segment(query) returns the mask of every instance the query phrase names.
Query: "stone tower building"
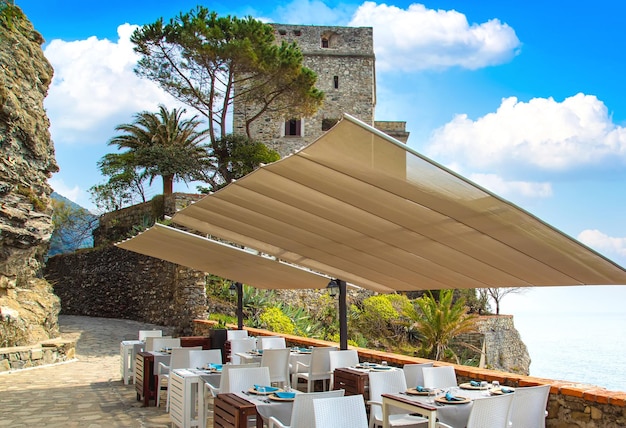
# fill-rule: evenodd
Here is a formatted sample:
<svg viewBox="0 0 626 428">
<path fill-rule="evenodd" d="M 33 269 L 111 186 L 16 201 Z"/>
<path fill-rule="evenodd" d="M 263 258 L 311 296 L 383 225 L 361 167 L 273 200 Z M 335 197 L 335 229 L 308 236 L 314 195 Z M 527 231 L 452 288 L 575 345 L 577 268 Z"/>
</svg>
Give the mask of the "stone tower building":
<svg viewBox="0 0 626 428">
<path fill-rule="evenodd" d="M 375 59 L 373 44 L 373 31 L 371 27 L 348 27 L 271 24 L 275 29 L 275 36 L 278 43 L 285 41 L 298 43 L 304 57 L 303 65 L 317 73 L 316 87 L 325 93 L 324 105 L 313 116 L 304 118 L 267 115 L 254 122 L 251 128 L 253 138 L 264 143 L 284 156 L 295 151 L 313 141 L 330 128 L 342 117 L 343 113 L 347 113 L 405 142 L 408 137 L 404 122 L 374 122 L 376 98 Z M 235 103 L 233 133 L 245 134 L 243 113 Z"/>
</svg>

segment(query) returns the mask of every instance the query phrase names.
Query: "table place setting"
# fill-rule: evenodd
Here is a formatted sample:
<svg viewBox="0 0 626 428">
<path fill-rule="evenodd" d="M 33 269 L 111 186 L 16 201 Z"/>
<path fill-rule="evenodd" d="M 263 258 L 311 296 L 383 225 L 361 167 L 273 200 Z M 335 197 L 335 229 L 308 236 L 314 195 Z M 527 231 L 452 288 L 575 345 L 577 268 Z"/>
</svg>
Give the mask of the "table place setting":
<svg viewBox="0 0 626 428">
<path fill-rule="evenodd" d="M 462 389 L 469 390 L 486 390 L 490 388 L 491 387 L 489 383 L 485 381 L 476 381 L 472 380 L 472 381 L 464 383 L 462 383 L 458 386 Z"/>
<path fill-rule="evenodd" d="M 362 371 L 386 371 L 395 370 L 399 368 L 387 365 L 386 361 L 384 361 L 380 364 L 366 362 L 360 363 L 350 368 Z"/>
</svg>

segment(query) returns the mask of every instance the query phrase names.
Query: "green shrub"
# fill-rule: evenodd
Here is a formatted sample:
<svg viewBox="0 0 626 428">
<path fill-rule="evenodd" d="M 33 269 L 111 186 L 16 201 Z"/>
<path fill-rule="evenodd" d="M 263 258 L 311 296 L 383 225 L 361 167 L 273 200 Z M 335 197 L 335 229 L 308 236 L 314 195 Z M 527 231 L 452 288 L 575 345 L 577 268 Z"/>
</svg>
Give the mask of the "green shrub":
<svg viewBox="0 0 626 428">
<path fill-rule="evenodd" d="M 282 311 L 279 307 L 274 306 L 265 309 L 261 314 L 259 318 L 261 324 L 264 328 L 277 333 L 291 334 L 295 334 L 295 326 L 291 319 L 286 315 Z"/>
</svg>

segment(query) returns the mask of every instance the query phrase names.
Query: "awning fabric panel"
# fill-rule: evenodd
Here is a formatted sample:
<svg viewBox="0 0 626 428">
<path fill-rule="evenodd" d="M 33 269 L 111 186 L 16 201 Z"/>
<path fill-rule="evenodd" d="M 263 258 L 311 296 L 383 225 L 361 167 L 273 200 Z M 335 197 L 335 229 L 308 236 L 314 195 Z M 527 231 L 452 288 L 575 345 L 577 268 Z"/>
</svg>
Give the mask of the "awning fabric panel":
<svg viewBox="0 0 626 428">
<path fill-rule="evenodd" d="M 296 267 L 231 246 L 163 225 L 155 224 L 152 228 L 131 239 L 116 244 L 118 247 L 181 265 L 204 272 L 210 273 L 230 280 L 252 285 L 257 288 L 272 289 L 313 289 L 326 287 L 329 281 L 328 277 Z"/>
<path fill-rule="evenodd" d="M 521 209 L 411 150 L 403 144 L 345 114 L 344 119 L 313 143 L 295 154 L 258 170 L 180 211 L 173 218 L 174 222 L 276 257 L 376 291 L 459 288 L 605 284 L 626 284 L 626 273 L 624 269 Z"/>
</svg>

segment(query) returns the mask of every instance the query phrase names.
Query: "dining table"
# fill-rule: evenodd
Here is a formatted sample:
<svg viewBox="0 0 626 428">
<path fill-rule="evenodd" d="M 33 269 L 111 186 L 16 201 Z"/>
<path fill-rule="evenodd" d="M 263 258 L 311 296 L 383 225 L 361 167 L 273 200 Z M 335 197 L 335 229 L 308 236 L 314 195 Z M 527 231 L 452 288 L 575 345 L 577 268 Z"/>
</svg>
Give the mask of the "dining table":
<svg viewBox="0 0 626 428">
<path fill-rule="evenodd" d="M 291 367 L 290 372 L 292 373 L 296 372 L 298 365 L 297 363 L 300 362 L 303 364 L 309 365 L 311 360 L 311 351 L 307 349 L 291 349 L 289 362 Z M 262 359 L 262 351 L 254 350 L 253 351 L 243 352 L 236 353 L 241 359 L 242 364 L 247 364 L 256 362 L 260 363 Z"/>
<path fill-rule="evenodd" d="M 454 428 L 464 428 L 467 424 L 474 400 L 480 399 L 491 396 L 492 392 L 489 387 L 474 387 L 462 384 L 461 386 L 437 390 L 434 398 L 425 394 L 420 394 L 414 389 L 410 389 L 405 392 L 382 395 L 383 419 L 383 428 L 388 428 L 388 417 L 391 412 L 391 408 L 395 407 L 407 410 L 413 413 L 417 413 L 429 419 L 428 428 L 435 428 L 437 420 Z M 450 393 L 458 400 L 446 400 L 446 393 Z"/>
</svg>

